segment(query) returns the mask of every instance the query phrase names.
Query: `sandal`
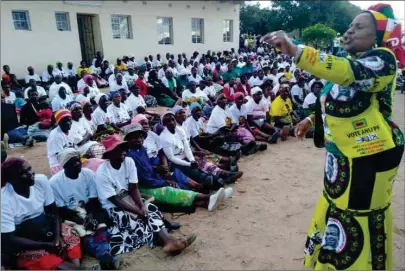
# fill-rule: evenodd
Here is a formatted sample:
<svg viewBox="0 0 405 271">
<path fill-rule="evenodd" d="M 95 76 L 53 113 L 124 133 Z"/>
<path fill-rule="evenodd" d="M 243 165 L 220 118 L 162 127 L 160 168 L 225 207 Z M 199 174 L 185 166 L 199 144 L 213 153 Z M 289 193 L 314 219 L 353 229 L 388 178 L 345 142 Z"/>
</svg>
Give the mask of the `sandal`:
<svg viewBox="0 0 405 271">
<path fill-rule="evenodd" d="M 168 253 L 173 255 L 174 254 L 176 255 L 180 253 L 186 248 L 189 246 L 196 240 L 197 236 L 198 235 L 192 234 L 186 238 L 182 240 L 180 239 L 175 242 L 171 242 L 163 247 L 163 250 Z"/>
</svg>

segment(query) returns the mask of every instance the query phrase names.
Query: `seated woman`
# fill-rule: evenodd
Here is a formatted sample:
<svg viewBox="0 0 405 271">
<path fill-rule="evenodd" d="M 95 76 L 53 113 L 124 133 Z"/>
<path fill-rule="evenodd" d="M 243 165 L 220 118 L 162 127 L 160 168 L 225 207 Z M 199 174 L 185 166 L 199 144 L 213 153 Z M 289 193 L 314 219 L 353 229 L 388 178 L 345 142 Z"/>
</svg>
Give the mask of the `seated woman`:
<svg viewBox="0 0 405 271">
<path fill-rule="evenodd" d="M 132 81 L 130 84 L 130 94 L 126 100 L 125 103 L 129 112 L 131 113 L 132 111 L 132 116 L 134 116 L 138 114 L 145 114 L 151 117 L 158 118 L 160 121 L 160 116 L 161 115 L 150 112 L 149 113 L 146 109 L 147 106 L 145 101 L 143 97 L 139 94 L 139 89 Z"/>
<path fill-rule="evenodd" d="M 204 172 L 218 177 L 223 179 L 226 184 L 233 183 L 243 175 L 243 172 L 237 172 L 235 173 L 224 170 L 217 166 L 214 162 L 208 161 L 207 156 L 206 150 L 202 149 L 195 141 L 191 148 L 194 157 L 199 169 Z M 172 110 L 175 115 L 176 125 L 177 123 L 176 129 L 179 129 L 186 138 L 189 145 L 192 140 L 190 135 L 187 130 L 185 126 L 186 114 L 185 110 L 180 106 L 176 105 Z M 194 110 L 196 106 L 199 108 L 201 114 L 201 106 L 197 103 L 192 103 L 193 107 L 190 106 L 190 110 Z M 216 162 L 219 158 L 214 154 L 214 161 Z"/>
<path fill-rule="evenodd" d="M 224 94 L 222 92 L 217 98 L 216 105 L 208 121 L 206 132 L 215 137 L 219 136 L 223 136 L 225 138 L 225 142 L 230 142 L 232 143 L 237 142 L 241 144 L 240 149 L 244 155 L 248 155 L 254 153 L 257 149 L 256 142 L 253 140 L 249 141 L 248 143 L 241 141 L 237 134 L 236 129 L 237 128 L 235 124 L 232 124 L 229 111 L 227 107 L 227 100 Z"/>
<path fill-rule="evenodd" d="M 20 113 L 20 123 L 27 126 L 27 134 L 32 137 L 38 141 L 46 141 L 49 135 L 52 121 L 52 110 L 47 102 L 43 98 L 40 102 L 38 99 L 38 92 L 34 89 L 30 89 L 28 92 L 29 99 L 23 107 Z"/>
<path fill-rule="evenodd" d="M 192 67 L 191 70 L 191 74 L 188 78 L 189 82 L 194 82 L 197 86 L 201 80 L 203 80 L 199 74 L 198 73 L 198 69 L 196 67 Z"/>
<path fill-rule="evenodd" d="M 168 88 L 158 79 L 156 70 L 152 70 L 149 72 L 148 81 L 148 92 L 155 97 L 159 105 L 169 107 L 173 107 L 175 103 L 179 98 L 176 93 L 173 92 Z"/>
<path fill-rule="evenodd" d="M 195 241 L 196 235 L 191 235 L 186 238 L 176 238 L 168 233 L 164 225 L 163 216 L 154 204 L 143 202 L 138 189 L 138 181 L 137 172 L 134 161 L 130 158 L 124 156 L 124 152 L 128 149 L 128 143 L 123 141 L 119 135 L 112 135 L 102 140 L 106 151 L 102 157 L 108 160 L 98 168 L 95 178 L 97 180 L 96 185 L 98 196 L 103 207 L 107 212 L 114 225 L 108 228 L 110 236 L 111 255 L 113 256 L 133 251 L 147 244 L 151 247 L 155 246 L 157 240 L 163 246 L 163 250 L 168 253 L 179 253 Z"/>
<path fill-rule="evenodd" d="M 43 87 L 37 85 L 37 83 L 35 79 L 30 79 L 28 83 L 29 83 L 29 85 L 24 91 L 24 97 L 25 99 L 29 99 L 28 95 L 28 91 L 31 89 L 33 89 L 37 91 L 38 93 L 38 97 L 43 97 L 47 98 L 48 95 Z"/>
<path fill-rule="evenodd" d="M 203 108 L 207 107 L 206 111 L 210 114 L 212 110 L 213 105 L 211 101 L 205 93 L 204 91 L 203 91 L 199 88 L 197 88 L 197 84 L 193 81 L 190 81 L 188 84 L 187 89 L 183 91 L 182 96 L 182 101 L 189 105 L 195 102 L 199 103 L 202 107 Z M 205 88 L 205 83 L 202 79 L 202 87 Z"/>
<path fill-rule="evenodd" d="M 50 172 L 52 176 L 62 169 L 57 158 L 60 153 L 66 148 L 70 147 L 74 147 L 74 143 L 68 135 L 71 128 L 72 122 L 72 116 L 70 111 L 66 109 L 63 109 L 56 111 L 54 116 L 57 127 L 52 130 L 49 135 L 47 142 L 47 155 L 50 167 Z"/>
<path fill-rule="evenodd" d="M 254 131 L 249 125 L 247 121 L 247 111 L 245 103 L 245 98 L 243 93 L 237 92 L 234 97 L 235 97 L 235 103 L 229 109 L 229 111 L 232 123 L 237 125 L 237 134 L 239 138 L 243 142 L 248 142 L 252 140 L 263 140 L 268 142 L 272 142 L 272 137 L 260 131 Z M 261 144 L 257 143 L 258 147 L 258 150 L 267 150 L 267 144 Z"/>
<path fill-rule="evenodd" d="M 110 117 L 110 121 L 116 125 L 119 128 L 123 127 L 131 123 L 131 118 L 129 114 L 128 109 L 125 104 L 121 102 L 121 95 L 120 91 L 111 91 L 110 95 L 112 102 L 107 108 L 107 113 Z"/>
<path fill-rule="evenodd" d="M 184 174 L 199 183 L 202 184 L 204 189 L 208 190 L 209 189 L 216 190 L 224 185 L 223 180 L 217 176 L 205 173 L 199 169 L 199 167 L 193 155 L 185 133 L 180 130 L 176 125 L 175 115 L 171 112 L 166 112 L 162 117 L 162 122 L 164 129 L 159 137 L 162 148 L 167 158 L 171 163 L 171 167 L 180 169 Z"/>
<path fill-rule="evenodd" d="M 69 132 L 68 136 L 74 144 L 78 152 L 82 155 L 87 155 L 91 157 L 101 158 L 104 151 L 103 146 L 97 142 L 92 140 L 93 136 L 93 131 L 91 127 L 88 123 L 83 116 L 82 109 L 82 105 L 75 101 L 68 104 L 67 108 L 71 113 L 72 117 L 72 121 L 71 128 Z"/>
<path fill-rule="evenodd" d="M 97 86 L 97 87 L 102 88 L 108 86 L 108 82 L 102 77 L 101 60 L 96 60 L 94 64 L 90 67 L 91 73 L 91 74 L 95 79 Z"/>
<path fill-rule="evenodd" d="M 150 161 L 153 166 L 160 169 L 160 173 L 163 177 L 168 178 L 172 178 L 178 185 L 182 189 L 199 191 L 202 189 L 202 185 L 189 178 L 180 171 L 179 169 L 175 168 L 171 170 L 168 165 L 168 161 L 163 151 L 158 135 L 150 129 L 149 122 L 148 118 L 142 114 L 138 114 L 133 118 L 133 123 L 142 125 L 143 129 L 146 133 L 146 137 L 143 144 L 147 152 Z"/>
<path fill-rule="evenodd" d="M 57 97 L 58 90 L 59 92 L 60 87 L 64 87 L 66 91 L 67 95 L 73 97 L 73 93 L 69 85 L 62 81 L 62 76 L 58 74 L 58 75 L 55 76 L 55 80 L 49 88 L 49 99 L 51 102 L 56 95 Z"/>
<path fill-rule="evenodd" d="M 225 96 L 227 99 L 228 103 L 230 103 L 231 104 L 234 100 L 234 95 L 236 91 L 236 89 L 235 78 L 233 77 L 229 79 L 229 80 L 224 86 L 222 91 Z"/>
<path fill-rule="evenodd" d="M 288 84 L 280 84 L 280 95 L 276 97 L 272 104 L 270 113 L 272 117 L 274 122 L 274 126 L 278 128 L 284 130 L 280 134 L 281 140 L 286 140 L 289 135 L 294 137 L 294 129 L 293 124 L 296 123 L 296 119 L 293 113 L 292 101 L 289 97 L 289 90 L 290 88 Z"/>
<path fill-rule="evenodd" d="M 96 128 L 94 135 L 94 139 L 100 143 L 104 137 L 110 135 L 114 133 L 120 133 L 122 132 L 119 127 L 116 126 L 111 120 L 111 116 L 108 112 L 107 109 L 109 105 L 109 101 L 107 95 L 103 94 L 99 94 L 94 99 L 97 105 L 98 105 L 94 111 L 91 115 L 92 122 Z"/>
<path fill-rule="evenodd" d="M 16 95 L 15 93 L 11 91 L 11 84 L 3 81 L 1 82 L 2 92 L 1 94 L 5 102 L 5 103 L 10 104 L 15 104 L 16 99 Z"/>
<path fill-rule="evenodd" d="M 119 72 L 116 76 L 115 81 L 114 80 L 110 86 L 110 91 L 117 91 L 121 89 L 125 89 L 127 93 L 128 91 L 128 87 L 127 83 L 124 79 L 123 75 L 120 73 Z"/>
<path fill-rule="evenodd" d="M 68 103 L 72 101 L 72 99 L 70 95 L 67 95 L 67 93 L 65 87 L 61 86 L 63 87 L 60 87 L 57 94 L 53 99 L 51 103 L 53 113 L 61 109 L 65 109 Z"/>
<path fill-rule="evenodd" d="M 178 91 L 177 84 L 175 78 L 173 77 L 173 73 L 168 68 L 165 73 L 165 77 L 162 78 L 162 83 L 174 93 L 176 93 L 177 96 L 179 92 Z"/>
<path fill-rule="evenodd" d="M 238 77 L 236 80 L 236 84 L 237 84 L 235 89 L 235 93 L 239 92 L 244 94 L 244 97 L 250 96 L 251 94 L 251 87 L 247 80 L 246 75 L 241 75 L 238 81 Z"/>
<path fill-rule="evenodd" d="M 140 124 L 131 124 L 131 126 L 127 128 L 125 140 L 128 141 L 129 149 L 126 155 L 134 160 L 139 180 L 139 189 L 141 193 L 152 196 L 154 197 L 156 202 L 177 206 L 183 206 L 188 207 L 193 206 L 206 208 L 210 211 L 214 211 L 218 203 L 225 198 L 229 198 L 232 194 L 233 189 L 229 188 L 225 189 L 221 188 L 213 195 L 202 194 L 187 190 L 180 189 L 178 184 L 171 178 L 165 178 L 159 174 L 159 169 L 152 164 L 148 156 L 147 151 L 143 145 L 144 139 L 148 136 Z"/>
<path fill-rule="evenodd" d="M 78 92 L 79 94 L 75 96 L 74 100 L 80 103 L 82 103 L 82 101 L 91 102 L 91 99 L 94 99 L 94 97 L 90 97 L 90 90 L 89 86 L 85 85 L 81 88 L 80 88 Z"/>
<path fill-rule="evenodd" d="M 35 270 L 48 270 L 57 269 L 70 270 L 79 268 L 82 255 L 80 244 L 80 238 L 71 227 L 65 224 L 61 224 L 56 206 L 52 189 L 46 176 L 41 174 L 35 174 L 31 166 L 24 160 L 20 158 L 12 157 L 6 160 L 1 166 L 1 193 L 2 209 L 1 232 L 2 254 L 7 255 L 9 259 L 15 259 L 15 264 L 14 268 L 18 269 Z M 2 265 L 12 269 L 13 264 L 4 262 L 2 256 Z"/>
<path fill-rule="evenodd" d="M 67 148 L 60 153 L 59 158 L 60 164 L 64 169 L 50 178 L 49 183 L 52 188 L 60 219 L 71 222 L 72 226 L 79 230 L 83 249 L 90 255 L 98 259 L 103 270 L 110 269 L 117 269 L 118 259 L 111 256 L 107 225 L 111 224 L 107 214 L 98 201 L 94 172 L 86 168 L 82 168 L 82 164 L 80 158 L 80 153 L 76 150 L 72 148 Z"/>
<path fill-rule="evenodd" d="M 89 76 L 92 73 L 90 68 L 89 68 L 84 60 L 83 59 L 80 63 L 80 67 L 77 70 L 77 75 L 79 75 L 79 78 L 82 78 L 82 72 L 85 71 Z"/>
<path fill-rule="evenodd" d="M 83 76 L 83 79 L 85 83 L 89 88 L 89 93 L 88 95 L 90 99 L 96 97 L 99 93 L 100 95 L 100 90 L 99 90 L 95 81 L 94 80 L 93 76 L 87 74 Z"/>
<path fill-rule="evenodd" d="M 135 82 L 138 78 L 138 76 L 135 72 L 135 69 L 131 67 L 128 67 L 128 71 L 122 76 L 124 76 L 124 80 L 125 80 L 129 88 L 129 84 L 130 82 L 135 83 Z"/>
<path fill-rule="evenodd" d="M 42 86 L 47 90 L 49 90 L 50 86 L 52 85 L 55 80 L 53 73 L 53 69 L 55 68 L 51 64 L 47 66 L 47 70 L 45 70 L 42 74 L 41 79 L 42 77 Z"/>
<path fill-rule="evenodd" d="M 279 134 L 270 124 L 266 122 L 266 115 L 269 110 L 269 106 L 263 98 L 262 93 L 262 89 L 259 87 L 254 87 L 251 91 L 252 95 L 252 99 L 249 100 L 246 104 L 246 109 L 248 125 L 257 129 L 262 132 L 266 135 L 271 135 L 271 137 L 268 137 L 268 142 L 271 144 L 276 144 Z M 263 136 L 259 133 L 258 133 L 259 136 Z"/>
<path fill-rule="evenodd" d="M 155 107 L 158 105 L 157 102 L 156 98 L 148 93 L 148 85 L 144 80 L 145 73 L 142 69 L 138 74 L 138 78 L 135 82 L 136 85 L 139 89 L 139 93 L 144 99 L 147 106 L 148 107 Z"/>
</svg>

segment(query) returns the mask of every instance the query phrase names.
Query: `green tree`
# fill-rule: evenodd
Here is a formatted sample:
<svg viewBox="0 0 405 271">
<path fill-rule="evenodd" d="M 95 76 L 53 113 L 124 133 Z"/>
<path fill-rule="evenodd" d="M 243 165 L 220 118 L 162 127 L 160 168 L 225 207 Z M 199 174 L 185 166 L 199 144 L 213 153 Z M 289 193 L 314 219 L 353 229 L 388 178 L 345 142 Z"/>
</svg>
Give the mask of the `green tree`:
<svg viewBox="0 0 405 271">
<path fill-rule="evenodd" d="M 307 44 L 311 44 L 317 48 L 327 48 L 328 46 L 336 36 L 337 32 L 333 29 L 323 24 L 315 24 L 317 25 L 310 26 L 304 29 L 302 38 Z"/>
<path fill-rule="evenodd" d="M 270 9 L 262 9 L 258 3 L 254 5 L 241 5 L 240 10 L 240 27 L 241 33 L 262 34 L 279 29 L 279 21 L 275 11 Z"/>
</svg>

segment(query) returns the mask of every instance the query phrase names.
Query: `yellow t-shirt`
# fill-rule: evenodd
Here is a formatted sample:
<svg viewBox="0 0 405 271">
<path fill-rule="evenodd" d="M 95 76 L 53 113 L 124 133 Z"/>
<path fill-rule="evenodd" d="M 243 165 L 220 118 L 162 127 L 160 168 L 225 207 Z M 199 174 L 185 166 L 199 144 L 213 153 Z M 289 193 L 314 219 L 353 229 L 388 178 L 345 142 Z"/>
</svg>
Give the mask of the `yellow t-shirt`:
<svg viewBox="0 0 405 271">
<path fill-rule="evenodd" d="M 284 74 L 287 79 L 291 80 L 293 78 L 293 74 L 290 72 L 285 72 Z"/>
<path fill-rule="evenodd" d="M 77 74 L 79 77 L 79 78 L 83 77 L 81 75 L 82 71 L 86 71 L 88 75 L 89 74 L 92 74 L 91 70 L 89 69 L 91 68 L 85 68 L 79 67 L 77 70 Z"/>
<path fill-rule="evenodd" d="M 280 95 L 272 102 L 270 110 L 270 115 L 273 117 L 281 117 L 281 120 L 286 123 L 291 123 L 292 121 L 291 114 L 293 110 L 292 102 L 290 98 L 288 98 L 285 100 L 282 99 Z"/>
</svg>

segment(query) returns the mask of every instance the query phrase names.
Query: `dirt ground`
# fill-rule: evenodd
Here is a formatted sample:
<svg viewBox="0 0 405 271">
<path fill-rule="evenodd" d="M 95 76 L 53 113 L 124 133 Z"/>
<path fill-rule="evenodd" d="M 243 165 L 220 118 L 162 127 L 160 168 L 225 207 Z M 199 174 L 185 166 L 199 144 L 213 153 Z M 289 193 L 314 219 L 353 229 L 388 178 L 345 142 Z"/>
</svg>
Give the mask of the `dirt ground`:
<svg viewBox="0 0 405 271">
<path fill-rule="evenodd" d="M 303 251 L 306 235 L 315 205 L 322 191 L 324 155 L 324 150 L 315 148 L 311 140 L 300 142 L 292 138 L 285 142 L 269 146 L 268 151 L 241 160 L 240 167 L 244 172 L 243 178 L 234 186 L 234 197 L 211 213 L 200 208 L 195 214 L 182 216 L 174 220 L 182 224 L 182 228 L 174 234 L 185 235 L 193 232 L 198 234 L 198 240 L 182 254 L 175 257 L 168 257 L 158 248 L 152 250 L 146 247 L 122 257 L 122 269 L 157 270 L 192 270 L 203 269 L 207 270 L 222 269 L 234 270 L 249 269 L 302 269 Z M 405 269 L 405 218 L 404 163 L 402 163 L 395 185 L 393 202 L 394 218 L 394 270 Z M 22 156 L 29 161 L 37 172 L 49 174 L 45 144 L 39 144 L 32 149 L 28 150 L 22 148 L 9 151 L 9 156 Z M 404 95 L 397 93 L 395 99 L 394 118 L 404 132 Z M 166 214 L 167 219 L 172 219 L 171 214 Z"/>
</svg>

